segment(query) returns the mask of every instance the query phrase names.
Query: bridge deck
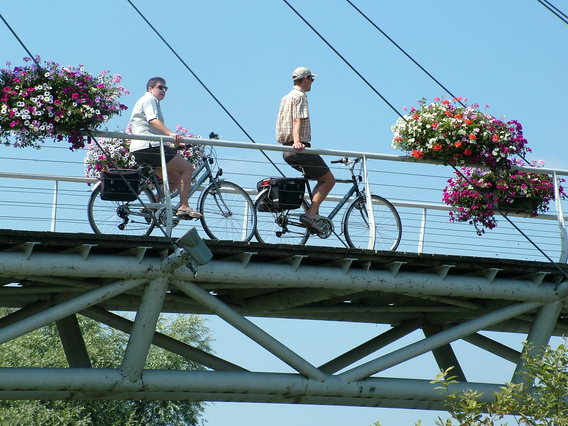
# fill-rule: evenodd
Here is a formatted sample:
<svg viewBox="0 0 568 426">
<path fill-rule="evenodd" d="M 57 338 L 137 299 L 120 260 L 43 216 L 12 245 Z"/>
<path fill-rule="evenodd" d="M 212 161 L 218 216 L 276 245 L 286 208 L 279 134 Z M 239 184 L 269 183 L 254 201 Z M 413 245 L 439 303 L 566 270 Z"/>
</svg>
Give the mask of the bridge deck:
<svg viewBox="0 0 568 426">
<path fill-rule="evenodd" d="M 442 325 L 477 316 L 480 310 L 492 309 L 514 301 L 547 300 L 551 298 L 557 285 L 566 280 L 560 269 L 565 266 L 541 262 L 460 256 L 373 251 L 325 247 L 281 245 L 205 240 L 213 255 L 213 262 L 200 268 L 192 280 L 244 315 L 396 324 L 416 317 Z M 22 251 L 28 246 L 32 269 L 25 272 L 20 270 L 12 276 L 5 269 L 2 273 L 4 282 L 21 284 L 0 287 L 0 306 L 20 307 L 43 300 L 49 300 L 59 294 L 72 292 L 87 286 L 100 286 L 113 280 L 124 279 L 127 263 L 142 264 L 150 261 L 158 263 L 173 253 L 174 248 L 166 238 L 0 230 L 0 254 Z M 80 274 L 81 287 L 75 282 L 66 289 L 59 285 L 51 287 L 34 270 L 34 255 L 47 254 L 57 257 L 67 256 L 73 261 L 81 253 L 86 262 L 102 259 L 119 259 L 117 268 L 108 268 L 103 279 L 98 268 Z M 163 312 L 211 313 L 210 309 L 181 297 L 176 289 L 171 289 L 163 307 Z M 140 303 L 131 293 L 105 302 L 104 308 L 136 311 Z M 500 325 L 500 330 L 528 332 L 530 322 L 510 320 Z M 564 334 L 568 328 L 568 307 L 565 303 L 554 334 Z M 318 281 L 298 280 L 299 274 L 307 278 L 314 271 Z M 65 278 L 65 271 L 49 273 Z"/>
</svg>

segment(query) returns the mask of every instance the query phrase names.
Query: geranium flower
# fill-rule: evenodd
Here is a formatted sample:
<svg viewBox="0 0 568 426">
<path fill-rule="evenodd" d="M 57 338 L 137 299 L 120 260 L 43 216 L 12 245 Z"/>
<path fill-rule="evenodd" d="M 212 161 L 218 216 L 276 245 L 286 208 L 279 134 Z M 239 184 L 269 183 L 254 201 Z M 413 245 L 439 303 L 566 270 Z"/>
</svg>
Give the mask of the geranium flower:
<svg viewBox="0 0 568 426">
<path fill-rule="evenodd" d="M 421 107 L 417 110 L 412 108 L 412 113 L 398 119 L 391 129 L 394 135 L 392 144 L 394 148 L 406 151 L 411 153 L 415 150 L 421 150 L 422 158 L 439 161 L 445 164 L 460 165 L 482 165 L 492 168 L 510 168 L 512 163 L 509 157 L 516 154 L 523 155 L 531 150 L 526 146 L 527 142 L 522 133 L 522 126 L 516 121 L 504 122 L 484 112 L 477 110 L 478 105 L 466 106 L 458 104 L 461 98 L 448 99 L 434 98 L 434 102 L 427 104 L 424 98 L 419 101 Z M 445 149 L 439 149 L 439 144 Z M 419 158 L 414 154 L 410 154 L 414 157 Z"/>
</svg>

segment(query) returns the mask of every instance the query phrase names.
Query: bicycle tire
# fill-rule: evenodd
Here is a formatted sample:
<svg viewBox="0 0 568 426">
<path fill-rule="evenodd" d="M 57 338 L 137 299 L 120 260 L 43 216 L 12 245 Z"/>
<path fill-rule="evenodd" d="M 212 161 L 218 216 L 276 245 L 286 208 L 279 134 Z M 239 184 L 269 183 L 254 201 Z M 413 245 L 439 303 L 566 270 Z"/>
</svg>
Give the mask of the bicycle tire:
<svg viewBox="0 0 568 426">
<path fill-rule="evenodd" d="M 255 208 L 257 220 L 257 224 L 255 234 L 257 241 L 261 243 L 276 244 L 284 244 L 305 245 L 310 235 L 308 228 L 292 225 L 288 228 L 290 210 L 279 212 L 269 211 L 265 211 L 269 192 L 268 190 L 263 190 L 258 196 L 255 202 Z M 302 209 L 307 210 L 306 204 L 302 202 Z"/>
<path fill-rule="evenodd" d="M 122 235 L 145 236 L 150 235 L 156 225 L 154 216 L 150 214 L 145 216 L 127 214 L 132 208 L 141 211 L 143 208 L 142 204 L 151 203 L 155 202 L 154 194 L 148 188 L 144 188 L 139 196 L 142 202 L 136 200 L 132 202 L 112 201 L 102 200 L 100 196 L 101 190 L 101 183 L 99 182 L 94 188 L 90 196 L 88 204 L 88 217 L 89 223 L 93 231 L 98 234 L 117 234 Z M 126 224 L 124 218 L 120 215 L 127 217 Z M 122 223 L 124 225 L 123 229 L 120 229 Z M 130 207 L 132 205 L 136 207 Z"/>
<path fill-rule="evenodd" d="M 254 206 L 252 201 L 248 194 L 239 186 L 231 182 L 225 181 L 219 181 L 210 185 L 204 190 L 199 203 L 199 210 L 203 215 L 201 222 L 203 228 L 207 235 L 212 239 L 222 240 L 241 241 L 247 242 L 252 239 L 256 225 L 256 216 Z"/>
<path fill-rule="evenodd" d="M 370 230 L 367 212 L 367 200 L 365 196 L 362 196 L 353 201 L 346 211 L 343 222 L 343 231 L 348 245 L 353 248 L 357 248 L 390 251 L 395 251 L 399 245 L 402 235 L 402 226 L 399 214 L 396 209 L 389 201 L 382 197 L 376 195 L 372 195 L 373 213 L 375 224 L 375 241 L 373 246 L 369 248 L 370 238 Z"/>
</svg>

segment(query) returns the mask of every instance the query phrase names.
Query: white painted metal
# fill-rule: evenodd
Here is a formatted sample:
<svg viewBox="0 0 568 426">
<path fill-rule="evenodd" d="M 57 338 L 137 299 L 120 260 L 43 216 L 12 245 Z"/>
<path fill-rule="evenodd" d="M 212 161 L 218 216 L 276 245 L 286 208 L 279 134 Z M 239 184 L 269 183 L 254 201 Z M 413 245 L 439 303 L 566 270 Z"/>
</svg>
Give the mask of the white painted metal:
<svg viewBox="0 0 568 426">
<path fill-rule="evenodd" d="M 375 221 L 373 203 L 371 191 L 367 169 L 367 161 L 366 156 L 363 156 L 363 175 L 365 192 L 367 209 L 369 224 L 369 240 L 367 248 L 370 249 L 375 249 L 376 231 L 376 225 Z"/>
<path fill-rule="evenodd" d="M 140 379 L 152 341 L 156 327 L 163 304 L 168 286 L 168 280 L 162 277 L 152 281 L 146 285 L 130 336 L 123 360 L 121 368 L 126 378 L 132 381 L 135 381 Z"/>
<path fill-rule="evenodd" d="M 61 303 L 13 324 L 7 326 L 0 329 L 0 344 L 8 341 L 55 321 L 63 318 L 104 301 L 133 288 L 140 286 L 145 280 L 121 280 L 96 289 L 70 300 Z"/>
<path fill-rule="evenodd" d="M 448 276 L 444 278 L 430 272 L 399 272 L 395 275 L 389 270 L 379 269 L 365 270 L 352 268 L 348 271 L 339 273 L 331 268 L 324 268 L 308 265 L 300 265 L 295 271 L 291 266 L 284 264 L 272 264 L 250 263 L 245 268 L 238 262 L 217 260 L 201 266 L 195 276 L 191 270 L 185 267 L 181 267 L 172 272 L 172 278 L 196 283 L 205 286 L 209 283 L 215 284 L 216 288 L 237 288 L 242 285 L 248 288 L 307 288 L 336 290 L 341 289 L 357 291 L 378 290 L 385 292 L 418 294 L 426 296 L 464 297 L 519 301 L 531 301 L 545 303 L 561 299 L 567 295 L 558 292 L 562 289 L 568 290 L 564 285 L 545 284 L 538 286 L 529 280 L 520 279 L 496 278 L 492 281 L 482 277 L 464 276 Z M 141 262 L 134 258 L 100 255 L 83 261 L 77 256 L 68 256 L 38 252 L 27 258 L 25 254 L 14 252 L 1 252 L 0 257 L 0 276 L 51 276 L 112 278 L 119 275 L 127 279 L 151 280 L 163 276 L 163 260 L 145 259 Z"/>
<path fill-rule="evenodd" d="M 524 302 L 526 303 L 510 305 L 495 311 L 458 325 L 400 349 L 383 356 L 339 375 L 343 379 L 347 381 L 361 380 L 395 365 L 444 345 L 453 341 L 469 335 L 491 325 L 530 311 L 538 308 L 540 304 L 532 302 Z"/>
<path fill-rule="evenodd" d="M 165 202 L 166 208 L 166 236 L 171 237 L 172 230 L 173 226 L 173 215 L 171 205 L 171 196 L 168 173 L 166 165 L 165 157 L 164 144 L 164 137 L 159 137 L 160 145 L 160 155 L 162 167 L 161 169 L 163 181 Z"/>
<path fill-rule="evenodd" d="M 51 232 L 55 232 L 56 230 L 57 218 L 57 207 L 58 201 L 59 185 L 59 181 L 56 180 L 54 183 L 54 187 L 52 205 L 51 226 L 50 230 Z"/>
<path fill-rule="evenodd" d="M 298 355 L 257 326 L 236 312 L 227 305 L 201 288 L 189 282 L 172 281 L 174 285 L 183 292 L 203 305 L 236 328 L 299 372 L 308 377 L 318 380 L 322 380 L 326 378 L 325 374 Z"/>
<path fill-rule="evenodd" d="M 554 186 L 555 202 L 556 209 L 558 218 L 558 224 L 559 228 L 561 245 L 561 249 L 559 259 L 559 263 L 567 263 L 568 259 L 568 231 L 565 224 L 565 219 L 564 215 L 561 201 L 560 186 L 559 184 L 560 180 L 557 176 L 556 170 L 553 175 Z"/>
</svg>

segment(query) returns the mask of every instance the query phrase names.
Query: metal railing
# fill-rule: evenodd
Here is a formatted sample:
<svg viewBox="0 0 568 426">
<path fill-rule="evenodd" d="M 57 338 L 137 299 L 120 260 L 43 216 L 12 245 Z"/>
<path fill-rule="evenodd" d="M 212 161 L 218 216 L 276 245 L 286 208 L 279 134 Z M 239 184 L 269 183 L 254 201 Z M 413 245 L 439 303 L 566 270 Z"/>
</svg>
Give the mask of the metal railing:
<svg viewBox="0 0 568 426">
<path fill-rule="evenodd" d="M 359 157 L 363 159 L 365 186 L 373 192 L 385 197 L 399 210 L 403 223 L 404 242 L 398 250 L 420 253 L 432 252 L 454 254 L 486 253 L 490 250 L 500 249 L 507 258 L 527 258 L 533 260 L 543 260 L 540 255 L 526 254 L 528 249 L 520 249 L 522 238 L 508 245 L 503 241 L 513 239 L 513 230 L 503 235 L 498 232 L 490 231 L 494 235 L 478 237 L 472 230 L 470 225 L 450 223 L 447 218 L 443 219 L 441 213 L 454 210 L 449 206 L 427 199 L 405 199 L 404 197 L 419 197 L 418 192 L 428 192 L 436 188 L 418 188 L 414 183 L 406 187 L 399 182 L 403 179 L 422 182 L 427 178 L 441 180 L 448 176 L 424 176 L 417 174 L 418 178 L 413 178 L 412 168 L 424 166 L 433 167 L 438 163 L 431 161 L 419 161 L 403 156 L 376 153 L 312 148 L 308 152 L 337 157 Z M 78 184 L 94 184 L 97 179 L 73 176 L 10 172 L 0 172 L 0 179 L 46 181 L 54 183 L 50 191 L 44 187 L 43 193 L 51 192 L 51 201 L 44 203 L 50 210 L 49 218 L 30 218 L 22 229 L 29 229 L 30 221 L 49 221 L 49 231 L 61 230 L 60 209 L 72 209 L 75 215 L 74 219 L 63 219 L 67 228 L 89 232 L 86 214 L 88 191 L 84 188 L 67 190 L 66 195 L 72 194 L 84 201 L 67 203 L 61 201 L 63 183 Z M 554 214 L 544 214 L 528 219 L 512 214 L 507 215 L 521 221 L 521 225 L 529 228 L 528 233 L 537 238 L 558 261 L 565 263 L 567 258 L 567 236 L 561 199 L 557 197 L 553 210 Z M 185 138 L 184 142 L 216 147 L 221 149 L 258 150 L 269 152 L 289 151 L 293 148 L 275 144 L 255 144 L 237 141 Z M 253 184 L 245 185 L 243 181 L 259 180 L 270 173 L 261 175 L 249 173 L 251 168 L 258 169 L 262 167 L 248 167 L 235 179 L 254 198 L 257 192 Z M 558 194 L 558 177 L 568 175 L 568 170 L 527 167 L 515 167 L 523 171 L 552 174 Z M 404 163 L 404 170 L 387 171 L 383 163 L 380 169 L 372 169 L 371 162 Z M 132 139 L 134 135 L 115 132 L 98 132 L 95 136 L 107 138 L 123 138 Z M 155 137 L 135 134 L 136 139 L 174 141 L 171 137 Z M 21 219 L 17 216 L 4 216 L 0 212 L 0 224 L 10 220 L 12 224 Z M 223 159 L 223 169 L 227 171 L 225 163 L 241 161 L 242 154 Z M 296 173 L 285 164 L 283 172 L 292 176 Z M 307 243 L 316 245 L 327 242 L 315 239 Z M 339 196 L 330 193 L 328 200 L 339 200 Z M 384 178 L 388 173 L 394 183 L 388 184 Z M 77 211 L 83 209 L 83 220 L 79 219 Z M 263 170 L 272 170 L 266 163 L 262 163 Z M 555 224 L 555 232 L 548 224 Z M 455 236 L 449 237 L 450 232 L 456 232 Z M 25 194 L 20 194 L 20 198 L 25 198 Z M 482 241 L 487 237 L 489 242 Z"/>
</svg>

